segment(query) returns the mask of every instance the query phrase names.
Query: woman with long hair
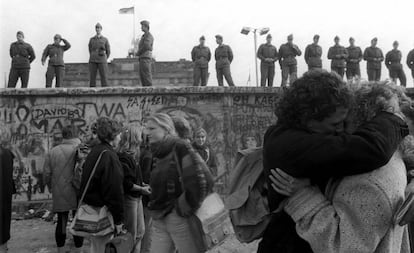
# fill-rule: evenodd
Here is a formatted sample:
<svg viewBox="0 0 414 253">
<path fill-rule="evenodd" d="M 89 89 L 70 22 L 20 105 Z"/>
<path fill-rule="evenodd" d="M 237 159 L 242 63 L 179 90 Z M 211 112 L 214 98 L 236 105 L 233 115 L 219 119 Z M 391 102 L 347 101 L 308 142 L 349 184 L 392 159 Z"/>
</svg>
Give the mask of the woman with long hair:
<svg viewBox="0 0 414 253">
<path fill-rule="evenodd" d="M 157 113 L 147 118 L 145 132 L 148 138 L 153 156 L 152 163 L 152 168 L 150 178 L 150 184 L 152 192 L 148 206 L 153 218 L 152 242 L 150 252 L 155 253 L 165 253 L 174 252 L 175 248 L 179 252 L 189 252 L 193 253 L 202 252 L 193 239 L 191 230 L 187 218 L 194 214 L 209 191 L 206 177 L 203 171 L 203 162 L 199 155 L 193 150 L 190 143 L 177 137 L 173 121 L 169 115 L 161 113 Z"/>
</svg>

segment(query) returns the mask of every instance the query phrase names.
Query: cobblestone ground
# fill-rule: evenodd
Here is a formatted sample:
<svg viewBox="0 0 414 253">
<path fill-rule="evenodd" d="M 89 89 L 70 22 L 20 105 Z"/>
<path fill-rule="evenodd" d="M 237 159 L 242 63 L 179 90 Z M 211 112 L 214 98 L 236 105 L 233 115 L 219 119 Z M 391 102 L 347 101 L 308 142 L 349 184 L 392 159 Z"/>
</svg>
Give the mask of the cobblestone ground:
<svg viewBox="0 0 414 253">
<path fill-rule="evenodd" d="M 47 222 L 40 219 L 30 219 L 28 220 L 12 221 L 12 238 L 9 243 L 9 253 L 55 253 L 56 251 L 54 236 L 54 231 L 55 225 L 51 222 Z M 241 244 L 233 235 L 221 245 L 209 252 L 210 253 L 255 253 L 257 248 L 257 243 L 245 244 Z M 67 244 L 68 250 L 73 247 L 73 242 L 69 239 Z M 85 250 L 84 252 L 86 253 L 89 251 Z M 86 245 L 85 249 L 89 248 Z M 88 242 L 84 243 L 88 245 Z"/>
</svg>

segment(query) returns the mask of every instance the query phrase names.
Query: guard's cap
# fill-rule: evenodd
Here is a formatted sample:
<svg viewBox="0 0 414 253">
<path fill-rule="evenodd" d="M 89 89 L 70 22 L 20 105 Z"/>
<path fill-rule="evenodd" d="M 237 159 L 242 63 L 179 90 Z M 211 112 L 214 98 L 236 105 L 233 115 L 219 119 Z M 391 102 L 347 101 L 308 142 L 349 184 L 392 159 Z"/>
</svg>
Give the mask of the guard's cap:
<svg viewBox="0 0 414 253">
<path fill-rule="evenodd" d="M 201 40 L 206 40 L 204 35 L 203 35 L 198 39 Z"/>
<path fill-rule="evenodd" d="M 340 39 L 339 36 L 335 36 L 334 39 L 335 40 L 339 40 Z"/>
<path fill-rule="evenodd" d="M 60 39 L 63 37 L 59 34 L 56 34 L 54 37 L 54 39 Z"/>
<path fill-rule="evenodd" d="M 150 21 L 144 20 L 140 22 L 141 25 L 149 27 L 150 23 L 148 22 Z"/>
<path fill-rule="evenodd" d="M 350 37 L 349 40 L 352 41 L 350 40 L 354 41 L 356 40 L 352 37 Z"/>
<path fill-rule="evenodd" d="M 102 25 L 98 22 L 95 26 L 95 28 L 102 28 Z"/>
<path fill-rule="evenodd" d="M 22 35 L 24 38 L 24 33 L 22 31 L 18 31 L 16 35 L 17 36 L 18 35 Z"/>
<path fill-rule="evenodd" d="M 271 33 L 270 35 L 269 33 L 266 37 L 267 39 L 271 39 L 272 37 Z"/>
<path fill-rule="evenodd" d="M 289 34 L 287 38 L 289 40 L 293 40 L 293 34 Z"/>
<path fill-rule="evenodd" d="M 223 36 L 221 35 L 215 35 L 216 38 L 219 39 L 223 40 Z"/>
<path fill-rule="evenodd" d="M 320 37 L 320 35 L 316 34 L 316 36 L 315 34 L 313 38 L 315 39 L 319 39 Z"/>
<path fill-rule="evenodd" d="M 399 45 L 399 42 L 398 41 L 394 41 L 393 44 L 394 45 Z"/>
<path fill-rule="evenodd" d="M 375 37 L 370 41 L 378 41 L 377 37 Z"/>
</svg>

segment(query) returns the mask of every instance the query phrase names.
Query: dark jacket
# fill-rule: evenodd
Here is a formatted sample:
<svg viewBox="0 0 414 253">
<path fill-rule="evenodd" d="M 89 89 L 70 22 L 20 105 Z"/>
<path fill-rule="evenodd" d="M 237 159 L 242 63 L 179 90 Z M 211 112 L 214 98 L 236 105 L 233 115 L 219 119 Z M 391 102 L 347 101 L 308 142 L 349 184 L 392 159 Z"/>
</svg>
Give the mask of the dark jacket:
<svg viewBox="0 0 414 253">
<path fill-rule="evenodd" d="M 216 49 L 215 52 L 216 68 L 225 67 L 225 66 L 229 66 L 230 64 L 233 60 L 233 53 L 231 48 L 230 47 L 230 46 L 222 44 L 223 45 L 219 45 Z"/>
<path fill-rule="evenodd" d="M 203 68 L 208 68 L 208 64 L 211 59 L 211 52 L 209 48 L 205 46 L 198 45 L 193 48 L 191 52 L 191 57 L 196 67 Z"/>
<path fill-rule="evenodd" d="M 103 36 L 99 36 L 99 37 L 96 35 L 90 39 L 88 46 L 90 55 L 89 62 L 92 63 L 106 63 L 108 58 L 109 58 L 111 52 L 110 50 L 110 46 L 109 42 L 107 38 Z"/>
<path fill-rule="evenodd" d="M 329 178 L 365 173 L 376 169 L 386 164 L 392 156 L 401 141 L 408 133 L 408 125 L 397 116 L 386 112 L 382 112 L 369 122 L 365 123 L 353 134 L 328 135 L 313 133 L 304 130 L 285 127 L 281 122 L 269 128 L 264 137 L 263 160 L 264 170 L 268 183 L 268 195 L 269 207 L 271 211 L 277 209 L 280 203 L 285 197 L 277 193 L 272 189 L 269 177 L 271 168 L 279 168 L 291 175 L 300 178 L 304 177 L 309 178 L 323 190 Z M 280 240 L 292 240 L 288 237 L 299 238 L 294 229 L 295 224 L 285 212 L 279 212 L 274 218 L 274 222 L 279 228 L 269 228 L 272 232 L 273 239 L 281 236 Z M 283 250 L 279 252 L 288 252 Z"/>
<path fill-rule="evenodd" d="M 134 184 L 141 186 L 143 182 L 142 177 L 142 172 L 140 167 L 138 163 L 137 163 L 132 155 L 126 152 L 122 152 L 124 153 L 118 153 L 118 156 L 122 166 L 124 178 L 123 179 L 123 184 L 124 194 L 127 195 L 134 197 L 138 197 L 142 194 L 138 191 L 132 191 Z"/>
<path fill-rule="evenodd" d="M 382 51 L 382 50 L 377 47 L 369 47 L 365 49 L 364 54 L 364 60 L 368 61 L 367 62 L 367 69 L 381 69 L 381 62 L 384 61 L 384 57 Z"/>
<path fill-rule="evenodd" d="M 345 47 L 339 45 L 335 45 L 331 47 L 330 47 L 328 51 L 328 59 L 331 59 L 331 67 L 334 67 L 345 68 L 346 64 L 346 60 L 348 56 L 348 53 Z"/>
<path fill-rule="evenodd" d="M 205 144 L 202 146 L 198 145 L 197 143 L 193 142 L 192 147 L 193 145 L 194 150 L 198 152 L 198 153 L 205 162 L 210 170 L 211 174 L 215 177 L 218 175 L 217 160 L 216 156 L 214 152 L 209 146 Z"/>
<path fill-rule="evenodd" d="M 321 60 L 322 52 L 322 47 L 317 44 L 312 43 L 307 46 L 305 50 L 305 56 L 304 54 L 305 61 L 307 64 L 309 68 L 322 68 L 322 58 Z"/>
<path fill-rule="evenodd" d="M 124 218 L 124 203 L 123 180 L 122 166 L 117 154 L 113 149 L 111 145 L 105 142 L 102 142 L 93 147 L 91 151 L 88 155 L 83 166 L 83 170 L 81 184 L 81 188 L 80 192 L 83 192 L 87 182 L 91 174 L 97 160 L 103 150 L 108 150 L 104 152 L 90 183 L 83 202 L 92 206 L 101 207 L 106 205 L 113 216 L 115 224 L 119 224 L 123 222 Z"/>
<path fill-rule="evenodd" d="M 0 212 L 0 245 L 6 243 L 10 238 L 10 230 L 12 207 L 12 194 L 16 193 L 13 178 L 13 162 L 14 156 L 12 152 L 8 149 L 0 147 L 0 201 L 1 205 Z"/>
<path fill-rule="evenodd" d="M 63 59 L 64 51 L 66 51 L 71 47 L 70 43 L 67 40 L 63 39 L 62 40 L 64 44 L 64 45 L 49 44 L 44 50 L 43 53 L 42 58 L 42 62 L 46 60 L 47 57 L 49 57 L 49 63 L 47 63 L 51 66 L 64 66 L 64 61 Z"/>
<path fill-rule="evenodd" d="M 414 49 L 412 50 L 411 50 L 407 56 L 407 58 L 406 62 L 409 68 L 413 70 L 414 66 Z"/>
<path fill-rule="evenodd" d="M 392 70 L 397 70 L 402 69 L 401 58 L 402 60 L 402 54 L 400 50 L 390 50 L 386 55 L 385 59 L 385 63 L 386 67 Z"/>
<path fill-rule="evenodd" d="M 285 43 L 280 46 L 279 53 L 279 63 L 282 65 L 288 66 L 286 65 L 297 65 L 297 61 L 295 57 L 298 56 L 300 56 L 302 53 L 298 46 L 294 44 Z"/>
<path fill-rule="evenodd" d="M 356 46 L 350 46 L 347 48 L 348 54 L 347 63 L 346 67 L 350 69 L 360 68 L 359 67 L 359 63 L 362 59 L 363 57 L 361 48 Z"/>
<path fill-rule="evenodd" d="M 35 55 L 34 51 L 32 47 L 29 43 L 16 41 L 11 44 L 10 49 L 10 56 L 12 59 L 12 68 L 19 69 L 30 69 L 30 63 L 34 61 L 35 57 Z"/>
<path fill-rule="evenodd" d="M 152 55 L 154 38 L 150 32 L 148 32 L 143 34 L 139 42 L 137 55 L 138 55 L 139 58 L 147 58 L 152 59 Z"/>
<path fill-rule="evenodd" d="M 274 45 L 265 43 L 265 44 L 260 45 L 260 46 L 257 53 L 257 57 L 261 60 L 262 64 L 268 65 L 270 66 L 274 66 L 274 64 L 278 59 L 279 56 L 278 53 L 277 49 Z M 271 62 L 264 60 L 268 58 L 272 59 L 272 61 L 269 61 Z"/>
<path fill-rule="evenodd" d="M 208 192 L 206 180 L 201 167 L 198 163 L 203 163 L 200 157 L 194 151 L 189 143 L 183 140 L 171 137 L 151 147 L 153 152 L 152 169 L 150 179 L 150 185 L 152 190 L 148 207 L 152 212 L 153 218 L 162 218 L 176 208 L 178 214 L 183 216 L 181 209 L 184 204 L 194 211 L 198 208 Z"/>
</svg>

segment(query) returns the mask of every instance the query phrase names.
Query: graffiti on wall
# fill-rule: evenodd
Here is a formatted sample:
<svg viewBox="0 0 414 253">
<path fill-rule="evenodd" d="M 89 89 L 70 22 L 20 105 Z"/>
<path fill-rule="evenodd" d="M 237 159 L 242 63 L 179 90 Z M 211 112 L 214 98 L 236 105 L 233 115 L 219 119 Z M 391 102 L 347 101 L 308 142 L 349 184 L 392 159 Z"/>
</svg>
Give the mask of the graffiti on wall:
<svg viewBox="0 0 414 253">
<path fill-rule="evenodd" d="M 47 97 L 39 95 L 28 97 L 7 98 L 2 100 L 0 107 L 0 123 L 10 126 L 12 134 L 12 146 L 21 156 L 24 166 L 16 166 L 14 173 L 18 193 L 13 198 L 17 200 L 31 200 L 51 198 L 50 187 L 51 183 L 44 169 L 44 159 L 47 152 L 61 141 L 61 128 L 67 124 L 72 124 L 77 127 L 82 138 L 88 138 L 90 134 L 90 125 L 99 117 L 109 117 L 120 121 L 124 124 L 135 124 L 142 125 L 146 117 L 156 112 L 163 112 L 173 116 L 182 116 L 189 121 L 193 129 L 203 127 L 207 132 L 210 145 L 217 157 L 218 165 L 218 174 L 217 182 L 222 185 L 222 190 L 225 191 L 228 173 L 231 168 L 236 152 L 241 149 L 261 145 L 263 135 L 267 127 L 275 122 L 273 107 L 275 100 L 274 95 L 256 94 L 190 94 L 186 95 L 158 94 L 150 94 L 111 96 L 94 96 Z"/>
</svg>

